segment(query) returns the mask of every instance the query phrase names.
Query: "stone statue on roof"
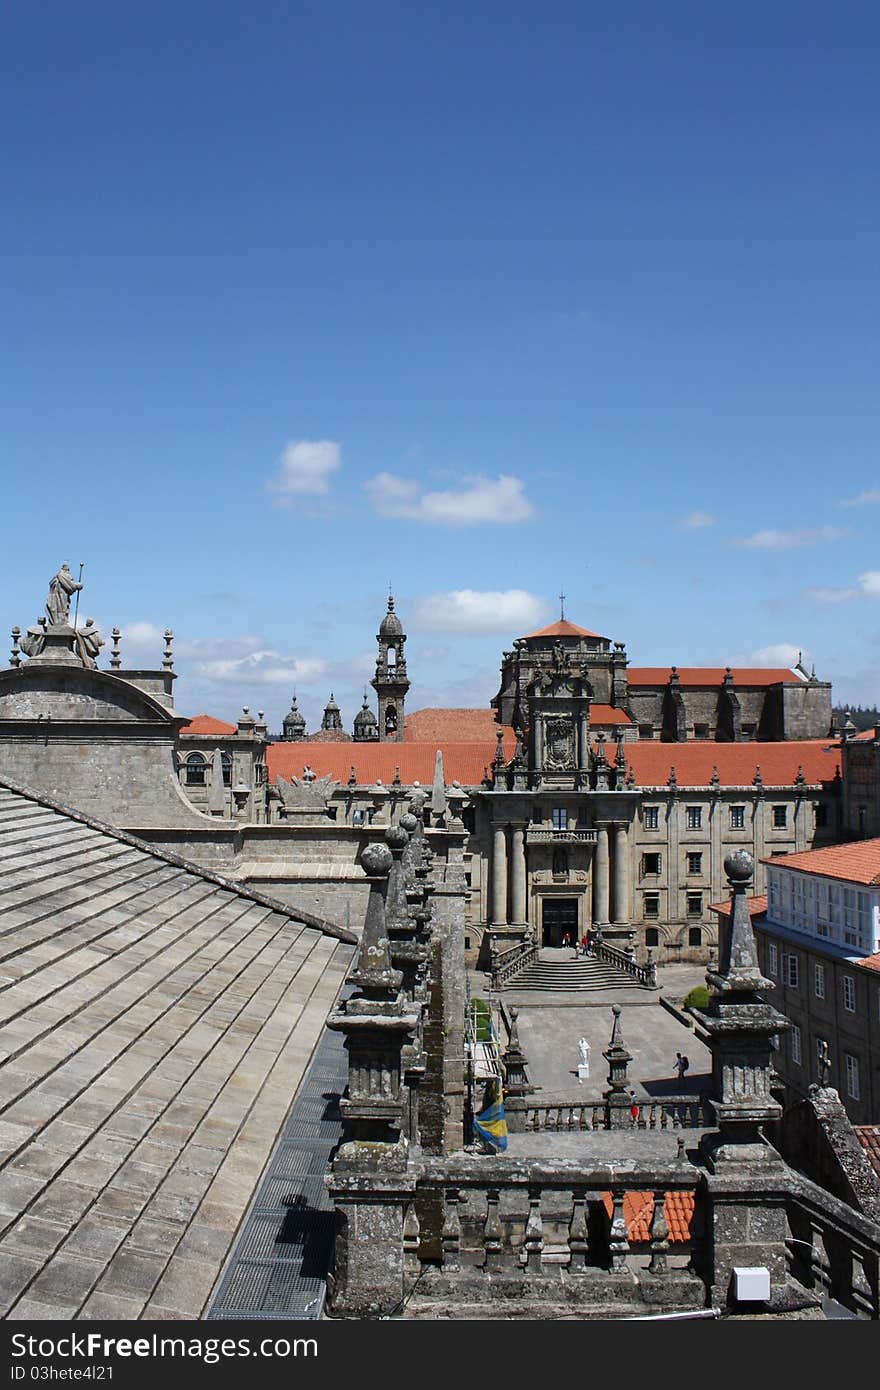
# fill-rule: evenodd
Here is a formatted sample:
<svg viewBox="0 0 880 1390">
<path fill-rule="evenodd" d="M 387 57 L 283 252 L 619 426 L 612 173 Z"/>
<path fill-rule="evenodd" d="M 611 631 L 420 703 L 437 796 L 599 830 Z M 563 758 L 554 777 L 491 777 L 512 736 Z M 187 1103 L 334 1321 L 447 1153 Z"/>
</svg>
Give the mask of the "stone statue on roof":
<svg viewBox="0 0 880 1390">
<path fill-rule="evenodd" d="M 85 628 L 77 629 L 75 640 L 75 648 L 82 661 L 84 666 L 94 669 L 97 665 L 97 657 L 100 649 L 105 643 L 92 618 L 87 618 Z"/>
<path fill-rule="evenodd" d="M 49 623 L 55 625 L 64 625 L 69 622 L 71 596 L 83 588 L 82 582 L 74 581 L 66 561 L 50 582 L 49 591 L 46 607 Z"/>
</svg>

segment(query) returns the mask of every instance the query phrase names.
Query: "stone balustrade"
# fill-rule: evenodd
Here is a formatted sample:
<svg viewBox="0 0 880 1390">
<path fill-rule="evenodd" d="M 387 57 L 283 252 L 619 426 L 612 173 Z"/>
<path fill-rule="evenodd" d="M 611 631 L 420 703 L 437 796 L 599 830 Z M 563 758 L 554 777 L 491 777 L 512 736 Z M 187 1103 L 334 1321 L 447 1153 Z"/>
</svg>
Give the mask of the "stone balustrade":
<svg viewBox="0 0 880 1390">
<path fill-rule="evenodd" d="M 597 842 L 597 833 L 595 829 L 555 829 L 548 827 L 529 825 L 526 829 L 526 844 L 556 843 L 585 843 L 592 844 Z"/>
<path fill-rule="evenodd" d="M 789 1271 L 795 1281 L 823 1296 L 828 1296 L 862 1318 L 880 1319 L 880 1226 L 803 1176 L 798 1174 L 797 1190 L 788 1199 L 787 1212 L 790 1235 L 786 1241 Z"/>
<path fill-rule="evenodd" d="M 607 1129 L 611 1127 L 606 1102 L 572 1103 L 510 1099 L 505 1103 L 509 1132 L 552 1133 Z M 682 1129 L 708 1129 L 714 1121 L 703 1097 L 663 1097 L 662 1099 L 639 1102 L 640 1110 L 638 1119 L 630 1121 L 633 1129 L 671 1131 Z"/>
<path fill-rule="evenodd" d="M 528 942 L 511 948 L 496 956 L 492 968 L 492 988 L 497 989 L 506 982 L 538 958 L 539 948 L 534 943 Z"/>
<path fill-rule="evenodd" d="M 624 951 L 604 941 L 594 940 L 593 951 L 596 958 L 603 960 L 630 974 L 637 983 L 648 988 L 657 988 L 656 964 L 652 961 L 644 966 L 638 963 Z"/>
</svg>

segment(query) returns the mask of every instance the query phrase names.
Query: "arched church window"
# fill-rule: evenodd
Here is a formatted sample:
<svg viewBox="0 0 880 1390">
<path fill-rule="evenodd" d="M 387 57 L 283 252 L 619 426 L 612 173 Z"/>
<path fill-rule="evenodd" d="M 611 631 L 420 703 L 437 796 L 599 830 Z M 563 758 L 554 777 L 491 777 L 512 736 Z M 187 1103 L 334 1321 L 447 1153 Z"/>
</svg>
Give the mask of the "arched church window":
<svg viewBox="0 0 880 1390">
<path fill-rule="evenodd" d="M 225 752 L 221 752 L 222 772 L 222 780 L 225 787 L 231 786 L 232 764 L 232 760 L 230 754 Z"/>
<path fill-rule="evenodd" d="M 205 757 L 199 753 L 193 753 L 187 756 L 185 764 L 185 783 L 189 786 L 204 786 L 206 782 L 206 771 L 207 765 Z"/>
</svg>

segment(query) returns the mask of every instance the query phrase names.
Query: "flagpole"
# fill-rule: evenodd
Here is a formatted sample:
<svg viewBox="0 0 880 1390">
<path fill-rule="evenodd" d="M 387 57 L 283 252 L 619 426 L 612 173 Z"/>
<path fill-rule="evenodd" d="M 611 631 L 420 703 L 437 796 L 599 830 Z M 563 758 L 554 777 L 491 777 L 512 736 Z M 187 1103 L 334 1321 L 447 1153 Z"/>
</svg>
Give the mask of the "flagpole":
<svg viewBox="0 0 880 1390">
<path fill-rule="evenodd" d="M 77 626 L 77 620 L 79 599 L 81 586 L 82 575 L 84 567 L 84 562 L 81 562 L 79 571 L 78 582 L 80 586 L 76 592 L 75 606 L 73 626 L 75 631 Z"/>
</svg>

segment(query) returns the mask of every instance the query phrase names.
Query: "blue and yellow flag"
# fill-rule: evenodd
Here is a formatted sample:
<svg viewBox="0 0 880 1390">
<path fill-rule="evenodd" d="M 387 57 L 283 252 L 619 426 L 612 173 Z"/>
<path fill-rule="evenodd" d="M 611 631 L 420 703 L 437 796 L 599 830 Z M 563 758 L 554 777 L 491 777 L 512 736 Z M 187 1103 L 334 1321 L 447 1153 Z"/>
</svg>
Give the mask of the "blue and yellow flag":
<svg viewBox="0 0 880 1390">
<path fill-rule="evenodd" d="M 497 1080 L 487 1088 L 487 1102 L 481 1112 L 473 1119 L 474 1132 L 494 1149 L 500 1151 L 506 1150 L 508 1143 L 508 1135 L 501 1083 Z"/>
</svg>

